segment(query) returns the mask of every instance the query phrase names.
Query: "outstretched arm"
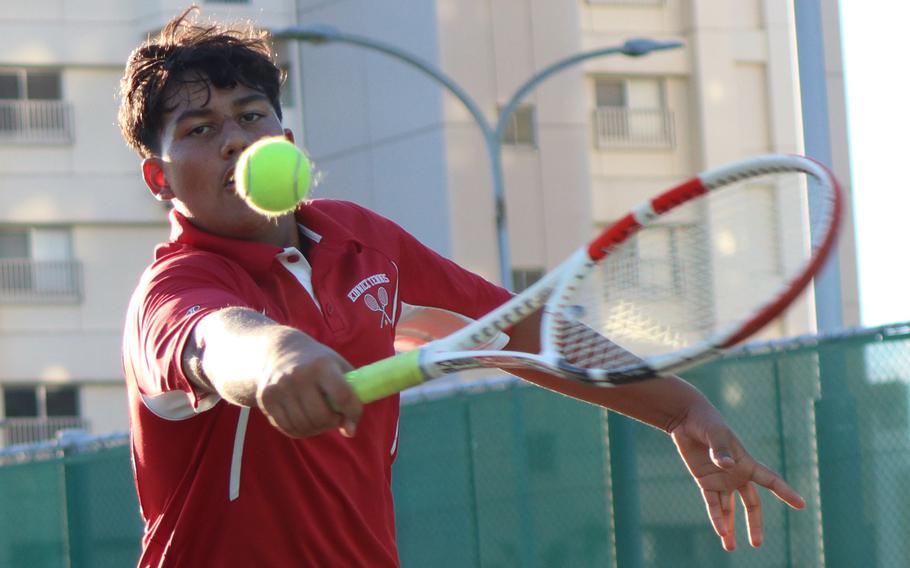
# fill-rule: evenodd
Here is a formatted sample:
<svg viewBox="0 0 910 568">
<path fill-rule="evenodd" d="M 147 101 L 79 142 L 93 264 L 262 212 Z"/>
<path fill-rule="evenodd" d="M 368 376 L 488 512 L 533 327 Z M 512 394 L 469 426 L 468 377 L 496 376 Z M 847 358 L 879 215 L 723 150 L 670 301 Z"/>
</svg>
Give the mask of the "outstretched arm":
<svg viewBox="0 0 910 568">
<path fill-rule="evenodd" d="M 206 316 L 196 325 L 183 353 L 183 370 L 198 389 L 203 391 L 216 392 L 224 399 L 235 404 L 259 408 L 276 428 L 291 437 L 311 436 L 338 427 L 344 435 L 352 436 L 363 407 L 343 375 L 353 368 L 336 352 L 300 331 L 277 323 L 255 310 L 235 307 L 220 310 Z"/>
<path fill-rule="evenodd" d="M 667 377 L 614 388 L 605 388 L 573 381 L 534 371 L 522 371 L 515 374 L 542 387 L 613 410 L 663 430 L 670 435 L 690 473 L 699 487 L 713 527 L 727 551 L 735 550 L 735 500 L 737 493 L 745 508 L 748 534 L 752 546 L 760 546 L 763 539 L 762 505 L 755 484 L 765 487 L 781 500 L 793 508 L 800 509 L 805 506 L 804 499 L 776 473 L 756 461 L 746 450 L 720 413 L 700 391 L 679 377 Z M 511 340 L 507 349 L 535 352 L 539 350 L 539 313 L 522 321 L 511 330 Z"/>
</svg>

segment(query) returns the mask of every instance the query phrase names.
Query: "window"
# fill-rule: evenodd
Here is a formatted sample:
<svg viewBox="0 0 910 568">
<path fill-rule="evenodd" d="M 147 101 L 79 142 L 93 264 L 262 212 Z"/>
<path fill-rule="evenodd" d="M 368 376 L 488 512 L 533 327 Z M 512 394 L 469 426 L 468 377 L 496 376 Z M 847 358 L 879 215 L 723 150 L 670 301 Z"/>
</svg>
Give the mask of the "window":
<svg viewBox="0 0 910 568">
<path fill-rule="evenodd" d="M 0 419 L 0 447 L 10 445 L 31 443 L 54 438 L 58 432 L 68 429 L 88 429 L 88 422 L 80 417 L 79 398 L 78 388 L 71 385 L 17 385 L 3 387 L 0 392 L 3 409 L 2 419 Z"/>
<path fill-rule="evenodd" d="M 46 415 L 49 417 L 56 417 L 79 416 L 78 396 L 77 389 L 73 387 L 63 386 L 44 386 Z"/>
<path fill-rule="evenodd" d="M 71 122 L 71 107 L 62 101 L 62 83 L 60 71 L 6 68 L 0 68 L 0 141 L 13 142 L 70 142 L 72 133 Z"/>
<path fill-rule="evenodd" d="M 61 100 L 61 82 L 59 73 L 51 71 L 41 71 L 21 69 L 0 69 L 0 99 L 11 100 Z"/>
<path fill-rule="evenodd" d="M 691 271 L 705 262 L 697 259 L 704 246 L 702 236 L 696 226 L 687 224 L 658 224 L 643 229 L 613 253 L 614 259 L 608 265 L 614 285 L 621 288 L 633 288 L 643 297 L 652 296 L 656 298 L 684 298 L 692 294 Z"/>
<path fill-rule="evenodd" d="M 0 226 L 0 302 L 75 301 L 81 297 L 81 264 L 73 260 L 70 232 L 67 228 L 35 228 L 8 226 Z"/>
<path fill-rule="evenodd" d="M 3 411 L 4 418 L 41 418 L 64 417 L 78 417 L 80 413 L 78 391 L 77 386 L 67 385 L 18 385 L 2 387 Z"/>
<path fill-rule="evenodd" d="M 711 241 L 703 225 L 693 219 L 671 218 L 666 221 L 645 227 L 611 251 L 596 279 L 588 285 L 595 290 L 589 294 L 602 293 L 602 316 L 609 334 L 632 342 L 625 347 L 636 353 L 648 353 L 658 344 L 683 346 L 689 338 L 702 337 L 714 327 L 714 316 Z"/>
<path fill-rule="evenodd" d="M 672 113 L 666 107 L 665 85 L 662 80 L 653 78 L 599 78 L 594 80 L 594 93 L 595 105 L 594 120 L 596 145 L 600 148 L 613 147 L 651 147 L 655 148 L 670 147 L 675 145 Z"/>
<path fill-rule="evenodd" d="M 9 258 L 27 258 L 29 255 L 29 241 L 27 231 L 19 229 L 0 229 L 0 259 Z"/>
<path fill-rule="evenodd" d="M 536 136 L 534 122 L 534 106 L 529 104 L 524 105 L 519 105 L 512 114 L 502 133 L 502 144 L 520 146 L 528 146 L 532 147 L 536 146 Z M 500 113 L 504 110 L 500 108 Z"/>
<path fill-rule="evenodd" d="M 8 418 L 33 417 L 39 416 L 38 398 L 36 389 L 33 387 L 6 387 L 4 390 L 4 415 Z"/>
<path fill-rule="evenodd" d="M 13 293 L 30 290 L 33 286 L 33 274 L 32 267 L 29 261 L 30 256 L 29 249 L 29 234 L 26 229 L 0 229 L 0 291 L 7 293 Z"/>
</svg>

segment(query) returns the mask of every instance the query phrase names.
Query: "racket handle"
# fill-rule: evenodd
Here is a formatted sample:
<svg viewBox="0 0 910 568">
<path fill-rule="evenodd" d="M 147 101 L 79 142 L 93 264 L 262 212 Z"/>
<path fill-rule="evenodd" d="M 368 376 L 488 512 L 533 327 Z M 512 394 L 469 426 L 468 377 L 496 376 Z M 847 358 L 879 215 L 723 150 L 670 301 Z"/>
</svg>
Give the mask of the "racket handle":
<svg viewBox="0 0 910 568">
<path fill-rule="evenodd" d="M 420 350 L 416 349 L 411 351 L 374 362 L 354 370 L 346 374 L 346 378 L 361 401 L 367 403 L 384 398 L 425 381 L 426 376 L 420 367 L 419 360 Z"/>
</svg>

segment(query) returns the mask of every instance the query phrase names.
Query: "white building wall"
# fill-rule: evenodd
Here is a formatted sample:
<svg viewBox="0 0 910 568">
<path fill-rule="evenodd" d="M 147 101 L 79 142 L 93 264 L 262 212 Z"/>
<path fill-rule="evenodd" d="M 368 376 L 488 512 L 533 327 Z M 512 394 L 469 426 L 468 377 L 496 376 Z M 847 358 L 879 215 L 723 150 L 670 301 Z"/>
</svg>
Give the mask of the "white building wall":
<svg viewBox="0 0 910 568">
<path fill-rule="evenodd" d="M 314 196 L 351 199 L 393 219 L 440 252 L 448 255 L 452 249 L 444 157 L 445 137 L 440 113 L 442 92 L 432 80 L 399 60 L 358 47 L 341 44 L 313 45 L 303 44 L 300 48 L 304 130 L 303 142 L 323 176 Z M 361 1 L 300 2 L 299 19 L 302 23 L 326 23 L 348 34 L 357 34 L 398 47 L 438 67 L 436 5 L 430 2 L 373 2 Z"/>
</svg>

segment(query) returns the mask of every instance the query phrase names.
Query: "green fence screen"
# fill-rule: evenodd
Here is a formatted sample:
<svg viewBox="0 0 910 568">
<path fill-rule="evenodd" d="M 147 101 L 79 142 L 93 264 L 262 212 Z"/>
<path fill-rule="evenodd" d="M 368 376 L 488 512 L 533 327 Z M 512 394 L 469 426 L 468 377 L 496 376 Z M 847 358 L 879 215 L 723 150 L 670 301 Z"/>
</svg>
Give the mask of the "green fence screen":
<svg viewBox="0 0 910 568">
<path fill-rule="evenodd" d="M 791 511 L 762 490 L 765 515 L 765 543 L 759 550 L 748 547 L 741 515 L 738 520 L 738 551 L 724 553 L 709 524 L 697 491 L 667 435 L 615 414 L 508 379 L 446 386 L 405 397 L 394 482 L 401 561 L 405 567 L 712 567 L 910 567 L 910 491 L 904 481 L 910 477 L 910 327 L 902 325 L 821 338 L 809 337 L 752 346 L 686 374 L 719 407 L 755 457 L 780 472 L 808 500 L 805 511 Z M 115 567 L 135 565 L 141 531 L 125 439 L 89 447 L 0 454 L 0 567 Z"/>
<path fill-rule="evenodd" d="M 136 565 L 142 528 L 132 477 L 128 447 L 122 439 L 116 445 L 91 443 L 85 450 L 36 451 L 38 459 L 9 463 L 0 468 L 0 567 L 33 568 L 58 568 L 128 567 Z"/>
</svg>

